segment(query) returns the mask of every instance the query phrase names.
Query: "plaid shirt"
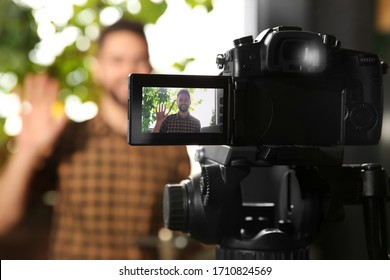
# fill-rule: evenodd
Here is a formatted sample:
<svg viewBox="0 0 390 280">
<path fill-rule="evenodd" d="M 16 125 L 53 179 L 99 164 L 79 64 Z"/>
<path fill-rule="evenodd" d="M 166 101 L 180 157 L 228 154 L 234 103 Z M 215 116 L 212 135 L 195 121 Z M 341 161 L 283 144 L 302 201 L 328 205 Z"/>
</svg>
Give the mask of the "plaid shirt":
<svg viewBox="0 0 390 280">
<path fill-rule="evenodd" d="M 61 140 L 52 160 L 57 167 L 57 181 L 60 200 L 54 211 L 53 228 L 51 243 L 51 258 L 58 259 L 157 259 L 157 240 L 156 233 L 162 226 L 162 196 L 164 185 L 169 182 L 173 183 L 181 180 L 188 176 L 190 167 L 187 153 L 185 147 L 136 147 L 127 145 L 125 137 L 115 134 L 104 123 L 101 118 L 97 117 L 91 121 L 77 124 L 71 124 L 65 135 Z"/>
<path fill-rule="evenodd" d="M 199 133 L 201 128 L 200 121 L 189 114 L 188 115 L 188 116 L 184 118 L 179 115 L 179 113 L 175 114 L 173 114 L 166 117 L 162 124 L 159 132 L 162 133 Z"/>
</svg>

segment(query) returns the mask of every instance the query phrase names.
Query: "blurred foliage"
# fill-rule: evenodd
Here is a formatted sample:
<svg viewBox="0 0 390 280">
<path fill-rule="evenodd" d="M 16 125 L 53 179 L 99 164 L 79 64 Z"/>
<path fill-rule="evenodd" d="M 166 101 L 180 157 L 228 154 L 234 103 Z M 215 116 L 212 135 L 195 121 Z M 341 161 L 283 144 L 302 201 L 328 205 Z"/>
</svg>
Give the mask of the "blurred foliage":
<svg viewBox="0 0 390 280">
<path fill-rule="evenodd" d="M 45 71 L 56 77 L 61 85 L 60 99 L 64 100 L 69 95 L 77 95 L 84 102 L 90 100 L 97 102 L 99 98 L 98 88 L 94 85 L 90 72 L 89 66 L 96 48 L 96 41 L 99 31 L 103 27 L 102 16 L 103 12 L 110 11 L 122 18 L 139 21 L 145 24 L 155 24 L 169 6 L 165 0 L 158 1 L 154 0 L 61 0 L 45 1 L 5 0 L 0 0 L 0 94 L 12 91 L 2 84 L 1 75 L 5 73 L 17 78 L 17 83 L 22 83 L 25 75 L 30 72 L 38 72 Z M 64 41 L 60 35 L 71 32 L 76 34 L 73 40 L 64 42 L 63 49 L 57 50 L 51 61 L 49 53 L 44 53 L 46 63 L 41 63 L 35 58 L 45 38 L 41 37 L 49 32 L 53 33 L 57 41 Z M 69 18 L 63 22 L 55 18 L 50 19 L 39 17 L 41 10 L 48 9 L 48 5 L 63 5 L 68 4 L 72 12 Z M 200 6 L 211 12 L 213 8 L 212 0 L 179 0 L 186 2 L 191 9 Z M 7 138 L 3 130 L 4 120 L 0 117 L 0 147 L 5 145 Z M 176 63 L 174 67 L 182 71 L 192 59 Z M 48 30 L 40 31 L 43 27 L 49 27 Z M 25 2 L 33 4 L 28 6 Z"/>
<path fill-rule="evenodd" d="M 158 104 L 170 104 L 171 95 L 168 89 L 164 88 L 159 88 L 149 87 L 143 89 L 142 117 L 142 132 L 148 132 L 151 124 L 156 120 L 155 110 Z M 171 106 L 172 105 L 167 105 L 167 111 Z"/>
<path fill-rule="evenodd" d="M 72 5 L 73 14 L 64 26 L 55 22 L 50 22 L 55 29 L 56 35 L 71 30 L 78 33 L 74 41 L 67 45 L 50 65 L 41 65 L 31 60 L 34 50 L 42 41 L 39 36 L 39 25 L 36 14 L 38 10 L 45 7 L 35 8 L 22 5 L 22 1 L 5 0 L 0 2 L 0 73 L 15 73 L 20 81 L 29 72 L 47 71 L 59 80 L 63 88 L 61 96 L 62 99 L 71 94 L 78 95 L 83 101 L 90 100 L 98 101 L 98 94 L 91 80 L 88 67 L 88 60 L 95 51 L 95 39 L 88 34 L 88 28 L 94 28 L 98 30 L 103 26 L 99 15 L 104 9 L 113 8 L 126 19 L 139 21 L 145 24 L 156 22 L 167 9 L 166 1 L 157 2 L 150 0 L 140 0 L 137 13 L 129 13 L 126 0 L 87 0 L 81 5 Z M 80 49 L 81 39 L 89 47 Z M 72 73 L 77 78 L 72 80 Z"/>
<path fill-rule="evenodd" d="M 103 25 L 99 16 L 103 10 L 110 8 L 115 9 L 123 18 L 137 21 L 147 24 L 155 24 L 159 18 L 163 15 L 166 10 L 168 5 L 165 0 L 158 1 L 148 0 L 138 0 L 138 2 L 133 0 L 96 0 L 72 1 L 79 4 L 72 4 L 73 14 L 65 24 L 59 24 L 55 22 L 51 22 L 55 28 L 55 32 L 58 34 L 71 27 L 79 33 L 76 39 L 63 50 L 50 65 L 40 65 L 31 61 L 31 54 L 35 47 L 42 41 L 38 35 L 38 23 L 36 19 L 37 11 L 43 7 L 31 7 L 22 4 L 23 0 L 2 0 L 0 3 L 0 73 L 9 72 L 15 73 L 20 80 L 27 72 L 49 71 L 59 79 L 64 87 L 68 87 L 72 90 L 75 85 L 66 82 L 66 75 L 77 69 L 86 69 L 86 55 L 93 54 L 95 47 L 95 38 L 91 38 L 88 34 L 88 28 L 95 27 L 101 28 Z M 192 8 L 202 6 L 210 12 L 213 7 L 212 0 L 180 0 L 185 2 Z M 77 46 L 79 39 L 85 39 L 90 40 L 91 45 L 86 49 L 81 50 Z M 192 60 L 188 60 L 177 64 L 178 70 L 183 70 L 186 64 Z M 137 3 L 135 10 L 131 10 L 129 3 Z"/>
<path fill-rule="evenodd" d="M 187 58 L 179 62 L 175 62 L 173 65 L 173 67 L 177 69 L 178 71 L 183 72 L 189 63 L 193 62 L 196 59 L 192 58 Z"/>
<path fill-rule="evenodd" d="M 197 6 L 201 5 L 206 8 L 209 13 L 213 8 L 213 1 L 211 0 L 185 0 L 186 2 L 190 7 L 195 8 Z"/>
<path fill-rule="evenodd" d="M 29 8 L 16 5 L 15 3 L 9 0 L 0 1 L 0 72 L 8 72 L 10 71 L 16 74 L 20 77 L 29 72 L 34 71 L 36 66 L 28 58 L 29 51 L 34 48 L 35 44 L 39 42 L 39 38 L 37 34 L 37 25 Z"/>
</svg>

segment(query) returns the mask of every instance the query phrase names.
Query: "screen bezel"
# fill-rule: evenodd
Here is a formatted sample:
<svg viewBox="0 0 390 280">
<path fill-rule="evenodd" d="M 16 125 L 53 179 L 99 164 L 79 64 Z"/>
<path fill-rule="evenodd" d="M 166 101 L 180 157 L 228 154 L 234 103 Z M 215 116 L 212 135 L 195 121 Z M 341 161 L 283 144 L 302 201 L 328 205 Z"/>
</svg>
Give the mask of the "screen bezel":
<svg viewBox="0 0 390 280">
<path fill-rule="evenodd" d="M 129 145 L 218 145 L 227 144 L 228 140 L 228 98 L 230 76 L 206 76 L 184 75 L 141 74 L 130 74 L 128 79 L 129 81 L 128 120 L 128 129 L 127 140 Z M 221 133 L 143 133 L 141 128 L 142 118 L 142 89 L 145 87 L 163 87 L 186 88 L 214 88 L 223 89 L 223 127 Z"/>
</svg>

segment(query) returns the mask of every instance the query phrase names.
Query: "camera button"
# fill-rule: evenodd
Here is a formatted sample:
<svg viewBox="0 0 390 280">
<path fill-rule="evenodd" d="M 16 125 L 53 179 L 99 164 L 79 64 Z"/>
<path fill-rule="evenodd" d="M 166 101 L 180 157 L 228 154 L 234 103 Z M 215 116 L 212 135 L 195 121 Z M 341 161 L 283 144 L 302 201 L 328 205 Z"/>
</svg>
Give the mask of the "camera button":
<svg viewBox="0 0 390 280">
<path fill-rule="evenodd" d="M 362 132 L 366 132 L 375 127 L 376 123 L 377 123 L 378 117 L 374 108 L 369 104 L 365 103 L 362 103 L 352 108 L 350 115 L 351 122 L 353 127 L 358 131 Z"/>
</svg>

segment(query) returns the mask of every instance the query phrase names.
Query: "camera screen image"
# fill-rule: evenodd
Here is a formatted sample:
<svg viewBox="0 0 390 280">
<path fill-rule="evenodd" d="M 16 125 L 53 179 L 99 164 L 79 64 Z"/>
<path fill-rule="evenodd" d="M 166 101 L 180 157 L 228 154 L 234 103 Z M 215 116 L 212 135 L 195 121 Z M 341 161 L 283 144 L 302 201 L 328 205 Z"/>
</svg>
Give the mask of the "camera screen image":
<svg viewBox="0 0 390 280">
<path fill-rule="evenodd" d="M 223 125 L 223 116 L 222 112 L 223 88 L 188 88 L 166 87 L 142 87 L 142 133 L 222 133 Z"/>
<path fill-rule="evenodd" d="M 225 76 L 204 76 L 182 75 L 140 74 L 130 74 L 129 79 L 129 90 L 128 143 L 132 145 L 177 145 L 198 144 L 211 145 L 227 143 L 228 127 L 228 116 L 227 109 L 230 78 Z"/>
</svg>

